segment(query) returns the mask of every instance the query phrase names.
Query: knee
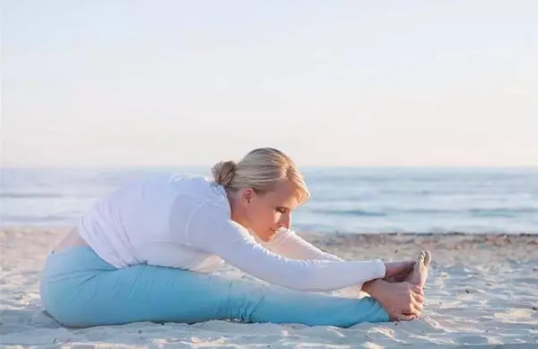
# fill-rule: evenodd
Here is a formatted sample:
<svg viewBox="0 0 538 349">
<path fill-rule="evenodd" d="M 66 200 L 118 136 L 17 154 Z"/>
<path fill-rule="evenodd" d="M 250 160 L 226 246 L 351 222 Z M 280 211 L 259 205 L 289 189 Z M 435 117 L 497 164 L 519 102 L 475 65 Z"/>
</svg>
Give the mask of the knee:
<svg viewBox="0 0 538 349">
<path fill-rule="evenodd" d="M 263 301 L 269 289 L 268 285 L 265 284 L 242 280 L 235 280 L 230 282 L 230 286 L 226 295 L 226 307 L 230 310 L 233 317 L 243 321 L 252 321 L 253 314 Z"/>
</svg>

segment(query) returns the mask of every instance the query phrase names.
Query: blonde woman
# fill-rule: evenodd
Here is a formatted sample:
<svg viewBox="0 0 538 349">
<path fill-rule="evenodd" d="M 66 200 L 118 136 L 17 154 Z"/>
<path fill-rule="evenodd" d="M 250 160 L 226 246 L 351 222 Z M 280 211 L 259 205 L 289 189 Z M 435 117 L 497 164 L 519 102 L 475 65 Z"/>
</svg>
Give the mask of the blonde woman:
<svg viewBox="0 0 538 349">
<path fill-rule="evenodd" d="M 423 302 L 422 288 L 428 263 L 410 261 L 386 263 L 380 260 L 360 261 L 346 261 L 320 250 L 299 237 L 290 229 L 292 212 L 310 197 L 303 178 L 291 159 L 281 151 L 271 148 L 260 148 L 250 152 L 238 163 L 229 160 L 213 166 L 213 179 L 160 175 L 126 185 L 100 200 L 81 218 L 77 227 L 56 246 L 47 259 L 41 282 L 41 296 L 45 309 L 61 324 L 72 327 L 120 324 L 139 321 L 192 323 L 218 319 L 226 319 L 250 322 L 294 323 L 347 327 L 362 322 L 382 322 L 392 320 L 412 320 L 421 314 Z M 212 273 L 224 261 L 265 282 L 226 278 Z M 339 297 L 322 293 L 346 288 L 352 286 L 361 288 L 372 296 L 360 298 Z M 408 274 L 405 282 L 393 282 Z"/>
</svg>

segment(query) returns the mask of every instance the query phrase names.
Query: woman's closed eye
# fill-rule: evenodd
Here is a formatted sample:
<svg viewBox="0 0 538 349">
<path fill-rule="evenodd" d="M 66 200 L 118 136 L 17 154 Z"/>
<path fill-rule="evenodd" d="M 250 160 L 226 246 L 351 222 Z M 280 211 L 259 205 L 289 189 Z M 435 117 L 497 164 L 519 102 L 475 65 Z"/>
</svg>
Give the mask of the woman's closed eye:
<svg viewBox="0 0 538 349">
<path fill-rule="evenodd" d="M 281 213 L 285 213 L 289 210 L 287 208 L 283 207 L 278 207 L 277 206 L 276 211 Z"/>
</svg>

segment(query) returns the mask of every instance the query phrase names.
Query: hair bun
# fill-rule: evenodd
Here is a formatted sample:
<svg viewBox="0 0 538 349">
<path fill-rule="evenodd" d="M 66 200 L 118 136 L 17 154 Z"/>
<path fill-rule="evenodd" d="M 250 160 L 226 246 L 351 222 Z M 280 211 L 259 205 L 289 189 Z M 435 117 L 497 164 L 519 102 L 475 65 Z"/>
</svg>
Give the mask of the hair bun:
<svg viewBox="0 0 538 349">
<path fill-rule="evenodd" d="M 213 177 L 214 175 L 215 182 L 226 187 L 230 185 L 233 180 L 237 166 L 237 165 L 234 161 L 230 160 L 231 161 L 222 161 L 213 166 L 212 171 Z"/>
</svg>

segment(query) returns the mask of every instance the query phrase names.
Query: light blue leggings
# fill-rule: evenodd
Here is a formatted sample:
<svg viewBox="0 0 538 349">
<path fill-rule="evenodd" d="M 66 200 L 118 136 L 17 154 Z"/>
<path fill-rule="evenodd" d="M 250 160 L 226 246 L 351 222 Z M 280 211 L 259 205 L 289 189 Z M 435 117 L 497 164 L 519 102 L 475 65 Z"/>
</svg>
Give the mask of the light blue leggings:
<svg viewBox="0 0 538 349">
<path fill-rule="evenodd" d="M 389 316 L 377 302 L 369 297 L 358 299 L 344 298 L 316 293 L 300 292 L 261 283 L 187 271 L 181 269 L 141 265 L 118 269 L 102 260 L 88 247 L 76 247 L 48 256 L 41 282 L 41 296 L 43 304 L 48 313 L 64 326 L 79 327 L 122 324 L 133 322 L 148 321 L 160 323 L 169 322 L 193 323 L 211 320 L 237 320 L 246 322 L 297 323 L 308 325 L 328 325 L 346 327 L 363 322 L 389 322 Z"/>
</svg>

